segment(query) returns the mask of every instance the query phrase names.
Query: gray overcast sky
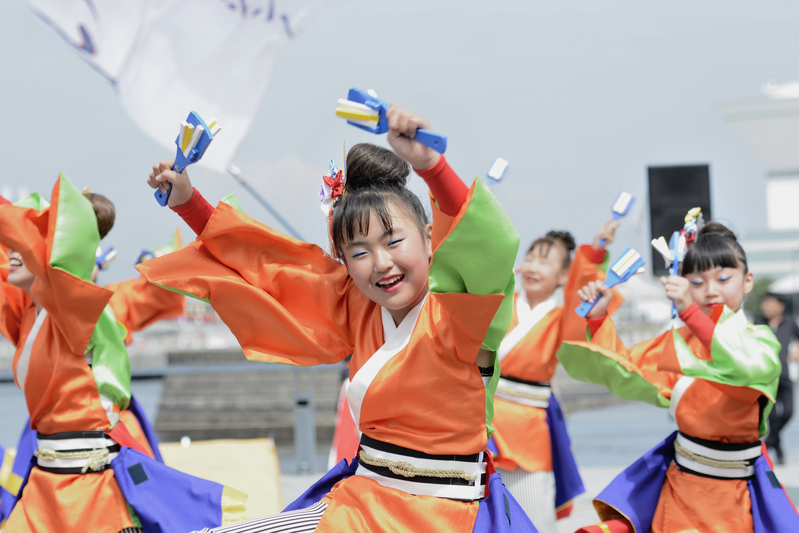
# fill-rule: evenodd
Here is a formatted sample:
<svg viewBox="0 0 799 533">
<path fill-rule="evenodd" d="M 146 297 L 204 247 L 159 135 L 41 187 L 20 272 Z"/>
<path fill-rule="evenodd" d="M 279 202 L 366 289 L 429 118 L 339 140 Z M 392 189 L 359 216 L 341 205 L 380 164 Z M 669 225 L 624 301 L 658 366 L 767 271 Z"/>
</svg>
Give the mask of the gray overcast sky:
<svg viewBox="0 0 799 533">
<path fill-rule="evenodd" d="M 329 157 L 341 162 L 343 142 L 386 141 L 350 127 L 333 115 L 334 104 L 351 85 L 376 89 L 382 97 L 429 116 L 434 130 L 449 135 L 448 160 L 465 181 L 484 173 L 497 155 L 512 164 L 506 181 L 494 190 L 522 235 L 522 254 L 531 240 L 552 228 L 570 228 L 582 242 L 590 239 L 620 190 L 630 190 L 639 200 L 611 252 L 633 244 L 649 259 L 646 165 L 710 163 L 714 216 L 731 220 L 740 231 L 765 229 L 765 172 L 715 108 L 718 101 L 759 96 L 760 84 L 771 77 L 783 81 L 799 80 L 798 4 L 785 2 L 696 1 L 455 1 L 405 0 L 401 2 L 329 0 L 303 34 L 280 51 L 270 90 L 265 95 L 252 128 L 234 159 L 246 178 L 309 240 L 325 245 L 325 227 L 316 196 Z M 136 275 L 132 263 L 141 248 L 163 244 L 178 224 L 186 241 L 194 236 L 171 211 L 158 207 L 144 181 L 152 163 L 175 154 L 156 145 L 126 117 L 111 87 L 19 0 L 0 0 L 0 100 L 3 112 L 0 133 L 1 188 L 10 186 L 48 194 L 61 168 L 76 182 L 108 196 L 117 204 L 117 224 L 103 243 L 117 247 L 121 255 L 101 283 Z M 282 229 L 232 178 L 193 168 L 192 178 L 212 204 L 229 192 L 237 192 L 247 213 Z M 416 177 L 416 191 L 425 188 Z"/>
</svg>

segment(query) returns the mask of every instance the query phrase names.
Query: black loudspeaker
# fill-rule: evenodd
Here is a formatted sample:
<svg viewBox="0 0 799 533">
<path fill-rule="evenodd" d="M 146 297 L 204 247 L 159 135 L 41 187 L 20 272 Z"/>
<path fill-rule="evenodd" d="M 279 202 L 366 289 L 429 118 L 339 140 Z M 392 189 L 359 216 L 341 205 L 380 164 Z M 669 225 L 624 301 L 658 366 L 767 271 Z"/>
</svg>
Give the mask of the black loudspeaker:
<svg viewBox="0 0 799 533">
<path fill-rule="evenodd" d="M 685 215 L 691 208 L 701 207 L 705 221 L 712 220 L 710 192 L 709 165 L 687 165 L 689 166 L 648 167 L 650 222 L 651 239 L 663 236 L 668 243 L 673 232 L 683 228 Z M 650 246 L 651 257 L 650 270 L 657 276 L 668 275 L 663 257 Z"/>
</svg>

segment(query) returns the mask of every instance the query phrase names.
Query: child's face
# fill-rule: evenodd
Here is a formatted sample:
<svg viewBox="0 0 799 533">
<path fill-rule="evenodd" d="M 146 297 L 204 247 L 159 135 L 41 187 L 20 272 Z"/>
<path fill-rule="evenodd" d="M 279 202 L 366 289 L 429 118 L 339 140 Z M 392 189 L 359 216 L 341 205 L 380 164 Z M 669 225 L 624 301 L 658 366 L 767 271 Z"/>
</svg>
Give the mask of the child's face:
<svg viewBox="0 0 799 533">
<path fill-rule="evenodd" d="M 733 268 L 726 268 L 717 267 L 701 272 L 695 272 L 684 276 L 688 279 L 691 297 L 705 314 L 709 315 L 714 307 L 724 304 L 736 312 L 740 309 L 744 296 L 752 290 L 753 284 L 753 274 L 749 272 L 745 274 L 743 267 Z"/>
<path fill-rule="evenodd" d="M 35 277 L 25 265 L 20 254 L 9 249 L 8 255 L 9 259 L 9 267 L 8 282 L 13 285 L 26 291 L 30 292 L 31 287 Z"/>
<path fill-rule="evenodd" d="M 554 292 L 557 287 L 565 284 L 568 278 L 568 269 L 563 268 L 567 252 L 565 248 L 556 242 L 549 247 L 544 255 L 545 245 L 540 244 L 528 253 L 521 268 L 521 276 L 522 286 L 529 297 L 534 295 L 536 299 L 546 299 Z"/>
<path fill-rule="evenodd" d="M 342 256 L 349 273 L 356 285 L 368 298 L 389 311 L 398 325 L 412 308 L 422 301 L 428 290 L 429 261 L 432 256 L 431 225 L 425 226 L 425 235 L 420 234 L 417 224 L 403 209 L 392 206 L 392 228 L 387 232 L 379 219 L 372 212 L 367 235 L 356 235 L 354 239 L 343 246 Z"/>
</svg>

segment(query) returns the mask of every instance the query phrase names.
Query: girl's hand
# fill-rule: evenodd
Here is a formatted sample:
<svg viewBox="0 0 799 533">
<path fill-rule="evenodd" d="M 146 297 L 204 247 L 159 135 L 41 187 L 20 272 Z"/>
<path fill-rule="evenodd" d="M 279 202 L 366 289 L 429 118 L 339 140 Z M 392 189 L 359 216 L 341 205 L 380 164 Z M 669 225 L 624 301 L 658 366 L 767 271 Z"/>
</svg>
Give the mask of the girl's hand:
<svg viewBox="0 0 799 533">
<path fill-rule="evenodd" d="M 687 309 L 693 302 L 690 292 L 690 284 L 689 280 L 681 276 L 671 275 L 667 278 L 663 276 L 660 280 L 665 288 L 667 297 L 674 302 L 678 312 L 681 313 Z"/>
<path fill-rule="evenodd" d="M 594 237 L 593 246 L 595 250 L 605 250 L 608 245 L 615 241 L 615 232 L 621 222 L 612 220 L 612 218 L 609 218 L 599 229 Z M 600 243 L 604 238 L 604 243 L 600 245 Z"/>
<path fill-rule="evenodd" d="M 152 171 L 149 175 L 147 182 L 153 189 L 160 188 L 166 195 L 170 182 L 173 187 L 168 202 L 168 207 L 175 207 L 183 204 L 187 202 L 191 199 L 193 192 L 193 187 L 185 168 L 180 174 L 173 171 L 174 159 L 164 160 L 152 167 Z"/>
<path fill-rule="evenodd" d="M 441 156 L 438 152 L 412 139 L 420 128 L 429 129 L 430 125 L 427 119 L 402 108 L 396 104 L 390 103 L 386 115 L 389 124 L 388 141 L 396 153 L 411 165 L 416 170 L 426 170 L 437 164 Z"/>
<path fill-rule="evenodd" d="M 582 302 L 595 302 L 596 298 L 601 297 L 596 304 L 586 316 L 586 318 L 598 318 L 605 315 L 613 297 L 611 290 L 599 281 L 595 282 L 590 282 L 585 286 L 577 291 L 578 296 Z"/>
</svg>

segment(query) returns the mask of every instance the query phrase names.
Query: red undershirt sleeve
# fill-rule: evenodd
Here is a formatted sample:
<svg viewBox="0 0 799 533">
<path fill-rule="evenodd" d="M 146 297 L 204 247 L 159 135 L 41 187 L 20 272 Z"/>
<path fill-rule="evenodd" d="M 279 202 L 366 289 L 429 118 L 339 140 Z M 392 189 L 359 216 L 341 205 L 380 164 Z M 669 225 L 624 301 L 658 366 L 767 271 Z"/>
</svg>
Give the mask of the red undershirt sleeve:
<svg viewBox="0 0 799 533">
<path fill-rule="evenodd" d="M 699 339 L 709 352 L 711 349 L 715 324 L 711 318 L 700 310 L 696 302 L 693 302 L 690 306 L 683 311 L 679 316 L 695 336 Z"/>
<path fill-rule="evenodd" d="M 186 203 L 170 208 L 184 220 L 197 235 L 201 234 L 207 224 L 214 210 L 214 208 L 200 193 L 195 187 L 191 197 Z"/>
<path fill-rule="evenodd" d="M 437 164 L 428 169 L 422 170 L 415 170 L 417 174 L 424 179 L 427 184 L 441 211 L 450 216 L 457 216 L 466 199 L 468 192 L 468 188 L 447 163 L 443 154 Z"/>
<path fill-rule="evenodd" d="M 594 336 L 604 322 L 608 315 L 606 314 L 600 317 L 594 318 L 587 318 L 588 327 L 592 337 Z"/>
<path fill-rule="evenodd" d="M 598 265 L 603 263 L 605 259 L 607 252 L 606 250 L 598 250 L 592 246 L 590 250 L 590 259 L 592 263 Z"/>
</svg>

